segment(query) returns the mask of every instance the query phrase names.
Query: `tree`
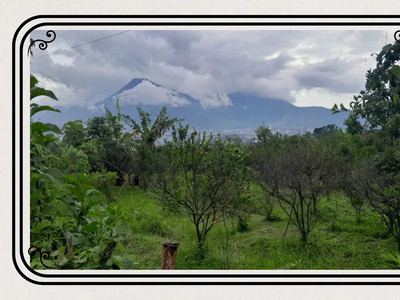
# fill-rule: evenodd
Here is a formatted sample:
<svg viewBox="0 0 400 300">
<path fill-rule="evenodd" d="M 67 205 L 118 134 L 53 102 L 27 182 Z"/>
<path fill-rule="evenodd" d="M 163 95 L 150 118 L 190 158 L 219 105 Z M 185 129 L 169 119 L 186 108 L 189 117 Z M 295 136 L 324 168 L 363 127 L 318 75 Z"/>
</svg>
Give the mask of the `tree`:
<svg viewBox="0 0 400 300">
<path fill-rule="evenodd" d="M 137 108 L 141 119 L 141 124 L 138 123 L 129 116 L 125 115 L 123 117 L 133 130 L 135 134 L 139 134 L 143 142 L 149 147 L 153 148 L 156 141 L 159 138 L 176 123 L 185 120 L 176 118 L 170 119 L 166 116 L 167 110 L 165 106 L 164 106 L 157 117 L 153 124 L 151 122 L 150 115 L 141 108 L 139 107 Z"/>
<path fill-rule="evenodd" d="M 125 212 L 121 210 L 116 206 L 107 206 L 89 198 L 93 194 L 98 193 L 90 183 L 94 176 L 83 173 L 77 174 L 63 174 L 63 171 L 50 165 L 55 162 L 70 168 L 71 172 L 85 172 L 88 168 L 86 155 L 80 150 L 73 148 L 66 148 L 64 157 L 60 153 L 60 140 L 57 135 L 62 133 L 56 125 L 48 123 L 34 122 L 31 118 L 31 133 L 30 204 L 30 235 L 31 247 L 29 251 L 31 258 L 31 267 L 35 269 L 49 267 L 60 269 L 70 268 L 75 269 L 111 268 L 114 263 L 119 268 L 131 267 L 133 261 L 132 257 L 125 255 L 122 259 L 118 259 L 112 252 L 129 232 L 129 227 L 119 224 L 123 221 Z M 47 96 L 57 101 L 54 93 L 39 87 L 37 79 L 31 75 L 30 82 L 31 101 L 38 96 Z M 31 117 L 41 111 L 61 112 L 50 106 L 43 106 L 31 102 Z M 48 259 L 45 265 L 43 258 Z"/>
<path fill-rule="evenodd" d="M 313 135 L 317 137 L 318 138 L 325 137 L 323 136 L 335 134 L 341 129 L 339 127 L 333 124 L 329 124 L 327 125 L 322 127 L 316 128 L 313 131 Z"/>
<path fill-rule="evenodd" d="M 101 158 L 102 162 L 100 166 L 110 172 L 116 172 L 119 178 L 116 183 L 121 185 L 125 175 L 132 176 L 134 173 L 134 167 L 133 162 L 136 152 L 135 145 L 137 144 L 137 140 L 133 134 L 127 132 L 123 132 L 122 115 L 119 109 L 119 105 L 117 100 L 117 104 L 118 111 L 117 115 L 112 115 L 106 106 L 106 116 L 100 117 L 93 117 L 86 122 L 86 132 L 90 143 L 85 143 L 84 146 L 89 155 L 89 156 L 94 155 L 95 157 L 90 159 L 92 167 L 96 165 L 99 166 L 98 159 L 96 158 Z M 102 172 L 102 169 L 92 169 L 92 171 Z"/>
<path fill-rule="evenodd" d="M 75 148 L 79 147 L 83 144 L 85 140 L 86 134 L 83 122 L 82 120 L 77 120 L 75 121 L 70 121 L 65 123 L 62 127 L 62 131 L 64 135 L 62 139 L 64 143 Z"/>
<path fill-rule="evenodd" d="M 266 143 L 270 138 L 272 136 L 272 132 L 269 127 L 265 126 L 265 124 L 262 125 L 264 126 L 261 126 L 255 130 L 255 131 L 257 138 L 258 142 L 262 143 Z"/>
<path fill-rule="evenodd" d="M 277 198 L 282 209 L 289 216 L 289 222 L 295 225 L 299 230 L 301 234 L 301 241 L 306 242 L 309 234 L 317 223 L 319 214 L 317 208 L 318 202 L 326 190 L 329 190 L 332 180 L 334 165 L 331 159 L 330 150 L 325 144 L 302 136 L 293 136 L 291 137 L 285 137 L 281 142 L 284 146 L 278 151 L 272 147 L 260 152 L 254 162 L 254 167 L 258 173 L 256 179 L 258 184 L 271 196 Z"/>
<path fill-rule="evenodd" d="M 139 115 L 141 119 L 141 123 L 139 124 L 129 116 L 118 112 L 118 120 L 123 120 L 132 128 L 134 137 L 140 136 L 140 139 L 137 140 L 135 144 L 135 149 L 134 168 L 139 177 L 139 182 L 141 187 L 146 190 L 150 183 L 150 178 L 154 171 L 154 167 L 153 152 L 155 147 L 155 143 L 157 139 L 162 137 L 164 133 L 168 130 L 177 122 L 183 121 L 183 119 L 174 118 L 170 120 L 167 115 L 166 117 L 167 111 L 166 107 L 163 107 L 153 124 L 151 122 L 150 115 L 143 110 L 142 108 L 138 107 Z"/>
<path fill-rule="evenodd" d="M 239 135 L 235 134 L 231 134 L 233 135 L 226 135 L 225 137 L 225 141 L 228 143 L 234 144 L 240 146 L 242 146 L 244 144 L 242 139 L 241 139 Z"/>
<path fill-rule="evenodd" d="M 346 125 L 346 132 L 352 135 L 359 135 L 363 133 L 364 129 L 363 125 L 361 123 L 358 119 L 356 114 L 350 114 L 348 118 L 344 121 L 344 125 Z"/>
<path fill-rule="evenodd" d="M 173 141 L 162 147 L 164 153 L 159 158 L 159 165 L 163 165 L 163 169 L 157 172 L 156 188 L 158 189 L 160 200 L 169 207 L 182 209 L 189 217 L 191 221 L 195 226 L 200 253 L 204 257 L 205 243 L 207 235 L 214 225 L 224 217 L 227 212 L 232 213 L 242 200 L 243 194 L 247 187 L 245 160 L 245 156 L 240 147 L 224 142 L 211 134 L 207 136 L 205 132 L 201 133 L 194 131 L 189 135 L 188 125 L 184 128 L 181 124 L 179 128 L 173 128 Z"/>
<path fill-rule="evenodd" d="M 377 63 L 375 69 L 366 71 L 366 79 L 365 90 L 361 91 L 359 96 L 354 96 L 354 100 L 350 104 L 351 112 L 347 124 L 354 125 L 351 131 L 359 132 L 361 128 L 355 120 L 362 118 L 365 122 L 364 127 L 368 130 L 381 130 L 389 135 L 394 139 L 400 138 L 400 110 L 399 93 L 400 81 L 396 74 L 400 75 L 397 71 L 396 65 L 400 59 L 400 43 L 396 41 L 394 44 L 389 44 L 383 47 L 380 53 L 376 55 L 376 59 Z M 332 109 L 334 113 L 349 110 L 341 104 L 339 109 L 336 104 Z"/>
<path fill-rule="evenodd" d="M 155 165 L 156 163 L 154 159 L 155 149 L 148 146 L 147 144 L 140 140 L 134 146 L 135 151 L 135 155 L 133 159 L 133 164 L 134 174 L 137 174 L 138 184 L 143 190 L 147 191 L 147 189 L 151 183 L 151 176 L 154 174 L 156 166 Z"/>
<path fill-rule="evenodd" d="M 354 162 L 354 169 L 351 173 L 347 183 L 350 192 L 349 196 L 355 199 L 363 199 L 378 212 L 390 231 L 398 241 L 398 246 L 400 251 L 400 204 L 398 177 L 400 166 L 398 138 L 400 137 L 400 105 L 399 101 L 400 81 L 400 68 L 398 64 L 400 57 L 400 43 L 396 41 L 395 43 L 384 46 L 379 54 L 375 54 L 377 63 L 375 69 L 367 71 L 365 88 L 358 96 L 354 96 L 354 101 L 350 103 L 351 114 L 346 122 L 349 127 L 348 132 L 356 135 L 362 133 L 357 142 L 364 143 L 363 147 L 357 147 L 356 156 L 360 156 Z M 342 104 L 339 109 L 336 104 L 333 108 L 334 113 L 347 110 Z M 361 117 L 365 123 L 363 127 L 359 121 Z M 369 146 L 364 145 L 369 139 Z"/>
<path fill-rule="evenodd" d="M 352 173 L 350 185 L 353 191 L 352 193 L 358 197 L 366 199 L 368 204 L 378 213 L 386 225 L 390 234 L 396 238 L 398 245 L 398 250 L 400 253 L 400 187 L 398 183 L 400 179 L 400 146 L 395 147 L 397 148 L 387 149 L 386 152 L 360 164 Z"/>
<path fill-rule="evenodd" d="M 82 150 L 72 147 L 67 147 L 63 149 L 63 153 L 60 157 L 59 163 L 57 165 L 58 168 L 64 172 L 62 173 L 69 174 L 84 173 L 88 174 L 90 170 L 90 166 L 89 162 L 88 157 Z"/>
</svg>

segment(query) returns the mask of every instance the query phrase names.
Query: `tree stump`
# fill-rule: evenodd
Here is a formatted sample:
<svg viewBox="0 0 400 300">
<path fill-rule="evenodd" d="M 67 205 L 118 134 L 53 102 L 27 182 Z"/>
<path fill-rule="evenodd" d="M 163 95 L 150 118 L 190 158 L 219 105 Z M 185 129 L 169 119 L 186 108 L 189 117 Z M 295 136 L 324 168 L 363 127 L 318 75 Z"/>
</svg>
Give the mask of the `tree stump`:
<svg viewBox="0 0 400 300">
<path fill-rule="evenodd" d="M 177 250 L 180 244 L 181 243 L 176 241 L 172 242 L 166 241 L 167 242 L 163 242 L 163 248 L 162 269 L 165 270 L 174 270 L 175 268 L 176 262 Z"/>
</svg>

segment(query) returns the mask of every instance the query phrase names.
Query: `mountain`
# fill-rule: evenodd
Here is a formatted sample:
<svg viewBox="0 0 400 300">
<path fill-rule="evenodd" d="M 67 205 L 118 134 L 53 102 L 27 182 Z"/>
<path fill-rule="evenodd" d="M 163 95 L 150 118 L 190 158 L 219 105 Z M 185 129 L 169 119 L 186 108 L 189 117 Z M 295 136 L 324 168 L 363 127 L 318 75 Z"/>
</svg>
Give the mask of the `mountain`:
<svg viewBox="0 0 400 300">
<path fill-rule="evenodd" d="M 253 128 L 257 128 L 264 123 L 273 129 L 289 133 L 295 133 L 331 124 L 344 128 L 343 123 L 349 113 L 332 114 L 331 110 L 323 107 L 298 107 L 286 101 L 278 99 L 266 99 L 248 94 L 240 93 L 228 94 L 233 105 L 210 108 L 203 108 L 198 100 L 187 94 L 166 88 L 145 78 L 135 78 L 119 90 L 105 99 L 96 103 L 89 108 L 73 107 L 66 109 L 62 108 L 62 114 L 49 113 L 40 115 L 41 121 L 54 122 L 60 126 L 67 121 L 80 119 L 85 120 L 91 117 L 104 115 L 104 105 L 107 105 L 111 112 L 116 113 L 115 100 L 119 99 L 122 112 L 138 120 L 137 105 L 150 114 L 150 118 L 154 119 L 163 106 L 167 106 L 168 117 L 186 118 L 185 122 L 193 127 L 220 132 Z"/>
<path fill-rule="evenodd" d="M 194 121 L 197 128 L 204 121 L 198 122 L 199 114 L 203 109 L 199 101 L 188 95 L 174 90 L 167 89 L 145 78 L 137 79 L 135 78 L 117 92 L 103 100 L 95 104 L 98 109 L 106 105 L 112 113 L 116 112 L 115 102 L 118 98 L 123 113 L 134 117 L 138 117 L 137 106 L 139 106 L 145 111 L 150 114 L 150 118 L 155 118 L 158 114 L 163 106 L 167 106 L 167 115 L 172 118 L 174 117 L 183 118 Z M 139 98 L 140 102 L 135 104 L 123 102 L 125 98 L 134 97 L 138 95 L 131 95 L 128 93 L 143 84 L 147 84 L 148 86 L 157 88 L 162 90 L 167 96 L 181 99 L 187 103 L 181 106 L 174 106 L 167 102 L 160 104 L 148 104 L 148 102 Z M 157 95 L 153 95 L 155 99 Z"/>
</svg>

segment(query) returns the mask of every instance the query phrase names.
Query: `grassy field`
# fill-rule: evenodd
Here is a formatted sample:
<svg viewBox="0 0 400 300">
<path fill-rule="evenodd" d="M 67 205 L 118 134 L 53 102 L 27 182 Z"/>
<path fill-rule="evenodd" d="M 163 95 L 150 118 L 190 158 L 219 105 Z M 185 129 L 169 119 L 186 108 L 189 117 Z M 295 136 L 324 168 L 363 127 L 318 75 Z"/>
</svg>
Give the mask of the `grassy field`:
<svg viewBox="0 0 400 300">
<path fill-rule="evenodd" d="M 238 230 L 237 222 L 230 225 L 228 235 L 229 239 L 228 254 L 230 258 L 228 263 L 225 249 L 227 234 L 224 225 L 217 223 L 210 232 L 207 238 L 207 255 L 205 259 L 200 259 L 197 254 L 195 227 L 185 215 L 171 213 L 165 210 L 152 195 L 151 191 L 147 192 L 134 188 L 124 188 L 117 200 L 129 215 L 128 223 L 133 233 L 124 242 L 126 253 L 135 255 L 138 269 L 161 269 L 162 242 L 167 240 L 180 242 L 175 269 L 186 269 L 221 270 L 228 269 L 246 270 L 269 269 L 318 270 L 351 269 L 355 270 L 390 269 L 392 265 L 381 254 L 397 254 L 396 240 L 388 234 L 385 226 L 376 216 L 363 214 L 361 221 L 357 223 L 355 212 L 346 198 L 338 196 L 322 199 L 319 208 L 321 215 L 320 221 L 311 233 L 307 244 L 301 243 L 299 230 L 291 224 L 284 238 L 288 218 L 277 205 L 274 209 L 275 222 L 267 222 L 262 214 L 259 201 L 260 194 L 254 186 L 255 195 L 252 212 L 249 218 L 247 231 L 243 232 Z"/>
</svg>

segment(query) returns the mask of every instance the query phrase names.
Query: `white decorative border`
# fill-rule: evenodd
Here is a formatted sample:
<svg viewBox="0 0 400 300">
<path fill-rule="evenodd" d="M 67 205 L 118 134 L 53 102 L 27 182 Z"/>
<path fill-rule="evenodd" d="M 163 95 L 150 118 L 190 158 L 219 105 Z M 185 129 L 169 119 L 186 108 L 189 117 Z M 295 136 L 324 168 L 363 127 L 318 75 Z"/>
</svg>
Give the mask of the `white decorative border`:
<svg viewBox="0 0 400 300">
<path fill-rule="evenodd" d="M 391 27 L 395 30 L 399 28 L 400 18 L 390 17 L 338 17 L 330 16 L 316 18 L 312 17 L 251 17 L 225 17 L 221 18 L 216 16 L 198 17 L 160 17 L 156 18 L 149 16 L 142 17 L 138 16 L 111 18 L 87 16 L 88 18 L 77 18 L 73 16 L 66 18 L 44 16 L 39 18 L 32 19 L 22 24 L 14 36 L 14 84 L 15 148 L 15 162 L 14 169 L 15 193 L 13 214 L 15 229 L 13 233 L 15 244 L 15 251 L 13 255 L 14 264 L 21 276 L 32 283 L 41 284 L 176 284 L 304 284 L 395 284 L 400 283 L 400 271 L 248 271 L 162 271 L 158 270 L 150 271 L 137 270 L 127 271 L 98 271 L 80 270 L 74 271 L 52 270 L 35 271 L 36 275 L 23 263 L 29 261 L 28 250 L 30 246 L 29 233 L 29 180 L 29 146 L 29 92 L 28 85 L 30 69 L 29 59 L 26 54 L 30 43 L 29 36 L 22 38 L 34 28 L 42 30 L 73 30 L 108 29 L 119 30 L 132 29 L 132 26 L 122 25 L 114 26 L 115 23 L 144 23 L 134 26 L 134 30 L 179 30 L 184 29 L 177 23 L 196 23 L 196 25 L 183 27 L 187 30 L 248 30 L 321 29 L 365 29 L 374 30 Z M 20 218 L 20 158 L 22 154 L 25 163 L 23 175 L 23 219 Z M 20 67 L 22 67 L 23 85 L 23 120 L 20 119 Z M 258 278 L 250 275 L 287 275 L 292 277 L 272 277 Z M 98 278 L 84 277 L 52 277 L 51 275 L 79 276 L 102 275 Z M 21 122 L 23 130 L 23 153 L 20 153 L 20 137 Z M 158 22 L 169 23 L 175 23 L 175 25 L 168 25 L 150 26 L 145 24 Z M 137 278 L 118 278 L 114 275 L 144 275 Z M 276 25 L 241 25 L 241 23 L 256 24 L 265 22 L 272 23 Z M 219 275 L 222 277 L 188 277 L 192 275 Z M 23 241 L 19 233 L 21 220 L 23 225 Z M 397 278 L 379 277 L 381 275 L 397 275 Z M 223 275 L 235 275 L 240 277 L 230 278 Z M 22 258 L 20 252 L 20 245 L 24 249 Z M 166 277 L 145 277 L 147 276 L 162 275 Z M 306 275 L 316 276 L 310 278 L 300 277 Z M 95 22 L 99 24 L 94 26 L 88 24 Z M 56 25 L 51 23 L 62 23 L 66 25 Z M 67 25 L 72 23 L 80 23 L 80 25 Z M 222 25 L 227 23 L 235 23 L 235 25 Z M 372 276 L 367 278 L 359 276 L 367 275 Z M 214 24 L 205 26 L 200 24 L 209 24 L 210 22 Z M 340 277 L 340 275 L 351 276 L 355 277 Z M 178 278 L 173 275 L 184 275 Z M 321 277 L 327 274 L 332 277 Z M 43 27 L 42 23 L 50 23 Z M 310 23 L 317 24 L 311 27 Z M 355 25 L 362 23 L 362 26 Z"/>
</svg>

